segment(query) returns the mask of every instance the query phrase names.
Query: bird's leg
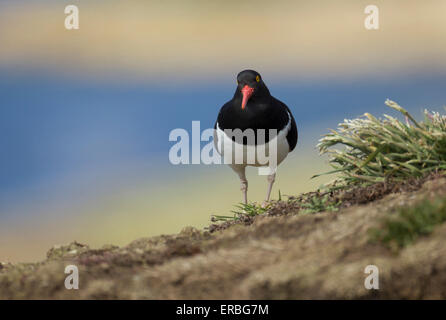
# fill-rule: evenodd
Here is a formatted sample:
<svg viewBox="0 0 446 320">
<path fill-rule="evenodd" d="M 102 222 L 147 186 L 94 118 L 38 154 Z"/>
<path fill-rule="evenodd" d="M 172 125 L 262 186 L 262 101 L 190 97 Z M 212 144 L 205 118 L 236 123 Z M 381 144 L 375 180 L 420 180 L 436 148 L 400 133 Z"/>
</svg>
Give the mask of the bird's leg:
<svg viewBox="0 0 446 320">
<path fill-rule="evenodd" d="M 247 195 L 248 183 L 246 179 L 245 180 L 241 180 L 241 189 L 243 194 L 243 198 L 244 204 L 247 204 Z"/>
<path fill-rule="evenodd" d="M 241 190 L 243 194 L 243 198 L 244 204 L 247 204 L 247 198 L 248 182 L 246 178 L 245 172 L 245 168 L 242 168 L 244 169 L 239 172 L 238 173 L 240 179 L 241 185 Z"/>
<path fill-rule="evenodd" d="M 267 179 L 268 183 L 268 187 L 267 191 L 266 200 L 263 202 L 262 207 L 265 208 L 267 206 L 270 199 L 270 195 L 272 190 L 272 187 L 275 181 L 275 178 L 276 174 L 274 173 L 270 175 L 268 175 Z"/>
</svg>

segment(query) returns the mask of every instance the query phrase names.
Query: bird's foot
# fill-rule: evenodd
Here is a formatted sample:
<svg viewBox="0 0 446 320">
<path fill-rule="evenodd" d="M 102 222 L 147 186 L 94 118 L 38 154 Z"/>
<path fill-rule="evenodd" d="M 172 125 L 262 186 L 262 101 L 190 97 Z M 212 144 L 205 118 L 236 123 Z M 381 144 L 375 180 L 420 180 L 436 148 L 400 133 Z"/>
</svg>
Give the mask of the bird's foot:
<svg viewBox="0 0 446 320">
<path fill-rule="evenodd" d="M 262 202 L 261 207 L 264 209 L 268 207 L 270 203 L 270 202 L 265 200 L 265 201 Z"/>
</svg>

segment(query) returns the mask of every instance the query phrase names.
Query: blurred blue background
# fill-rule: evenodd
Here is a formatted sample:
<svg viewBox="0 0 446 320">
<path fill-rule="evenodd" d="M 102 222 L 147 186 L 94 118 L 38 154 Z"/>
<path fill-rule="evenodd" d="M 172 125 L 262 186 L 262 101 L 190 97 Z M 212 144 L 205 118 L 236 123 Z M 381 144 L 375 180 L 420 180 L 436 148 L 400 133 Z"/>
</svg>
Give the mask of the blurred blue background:
<svg viewBox="0 0 446 320">
<path fill-rule="evenodd" d="M 223 166 L 172 166 L 168 160 L 168 152 L 173 143 L 168 141 L 169 132 L 176 128 L 190 129 L 192 120 L 200 120 L 202 130 L 213 127 L 219 108 L 234 94 L 236 74 L 242 69 L 253 68 L 261 73 L 272 94 L 290 106 L 298 124 L 300 140 L 297 150 L 281 167 L 274 193 L 293 194 L 310 190 L 331 178 L 309 180 L 311 176 L 327 169 L 327 165 L 314 148 L 320 136 L 346 118 L 358 117 L 367 111 L 376 115 L 395 113 L 384 105 L 385 98 L 395 100 L 419 119 L 424 108 L 442 112 L 446 99 L 445 80 L 445 24 L 439 13 L 445 4 L 433 1 L 423 7 L 414 1 L 377 2 L 381 12 L 380 31 L 366 31 L 363 25 L 365 2 L 357 1 L 307 3 L 282 1 L 274 4 L 262 1 L 215 3 L 200 1 L 173 2 L 168 4 L 138 1 L 92 1 L 87 4 L 76 2 L 80 9 L 80 30 L 66 31 L 63 26 L 65 1 L 4 1 L 0 6 L 0 195 L 0 260 L 25 261 L 41 258 L 51 245 L 76 240 L 98 246 L 108 243 L 125 244 L 137 237 L 178 231 L 185 225 L 206 226 L 211 213 L 225 214 L 241 199 L 238 177 Z M 249 199 L 260 202 L 266 189 L 266 181 L 251 171 Z M 249 40 L 240 30 L 249 30 Z"/>
</svg>

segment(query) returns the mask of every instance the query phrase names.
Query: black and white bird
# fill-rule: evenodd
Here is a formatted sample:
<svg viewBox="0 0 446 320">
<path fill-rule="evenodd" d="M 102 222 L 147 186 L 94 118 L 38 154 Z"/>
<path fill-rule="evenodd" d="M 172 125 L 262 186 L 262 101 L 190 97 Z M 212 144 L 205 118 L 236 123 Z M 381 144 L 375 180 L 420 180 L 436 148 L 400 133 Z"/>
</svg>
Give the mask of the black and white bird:
<svg viewBox="0 0 446 320">
<path fill-rule="evenodd" d="M 244 203 L 247 204 L 247 195 L 248 183 L 245 172 L 246 166 L 270 166 L 270 163 L 260 163 L 257 159 L 253 162 L 248 160 L 247 153 L 251 152 L 257 155 L 260 148 L 268 151 L 274 141 L 277 154 L 275 164 L 279 165 L 296 146 L 298 138 L 297 126 L 290 110 L 285 104 L 272 96 L 259 73 L 253 70 L 244 70 L 237 75 L 237 87 L 233 98 L 220 109 L 214 128 L 214 144 L 219 154 L 223 157 L 226 149 L 222 147 L 226 143 L 234 148 L 238 147 L 243 149 L 243 158 L 235 160 L 236 153 L 229 155 L 234 158 L 229 165 L 238 175 L 240 179 Z M 255 135 L 254 141 L 247 139 L 235 140 L 233 135 L 227 133 L 237 129 L 243 132 L 252 128 Z M 263 207 L 269 202 L 272 188 L 276 175 L 275 168 L 271 168 L 272 170 L 267 178 L 268 184 L 266 198 Z M 268 135 L 270 129 L 275 129 L 277 134 L 273 136 Z M 263 138 L 258 135 L 264 131 Z"/>
</svg>

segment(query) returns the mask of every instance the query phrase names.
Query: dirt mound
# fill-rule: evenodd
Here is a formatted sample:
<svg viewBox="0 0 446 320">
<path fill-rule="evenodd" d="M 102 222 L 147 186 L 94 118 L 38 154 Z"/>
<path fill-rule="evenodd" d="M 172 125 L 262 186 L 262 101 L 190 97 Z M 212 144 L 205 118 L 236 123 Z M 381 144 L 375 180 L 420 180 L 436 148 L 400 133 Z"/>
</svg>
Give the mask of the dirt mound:
<svg viewBox="0 0 446 320">
<path fill-rule="evenodd" d="M 446 298 L 446 224 L 438 225 L 430 236 L 419 238 L 414 244 L 396 252 L 389 250 L 386 246 L 369 242 L 369 229 L 380 225 L 382 218 L 393 214 L 397 208 L 417 203 L 422 200 L 446 195 L 446 179 L 439 177 L 432 177 L 403 185 L 381 185 L 365 191 L 360 189 L 330 195 L 333 199 L 343 197 L 339 211 L 310 214 L 299 213 L 299 201 L 287 203 L 281 201 L 267 214 L 253 218 L 250 222 L 227 225 L 224 230 L 202 231 L 187 226 L 180 234 L 139 239 L 122 248 L 110 245 L 94 251 L 85 245 L 74 242 L 67 246 L 56 246 L 50 250 L 45 261 L 34 264 L 0 264 L 0 299 L 63 299 L 83 298 L 90 299 L 138 299 L 273 299 L 396 298 Z M 364 288 L 365 270 L 366 265 L 376 265 L 379 269 L 380 290 L 368 290 Z M 66 275 L 64 271 L 66 265 L 76 265 L 79 270 L 79 290 L 67 290 L 64 285 Z"/>
</svg>

